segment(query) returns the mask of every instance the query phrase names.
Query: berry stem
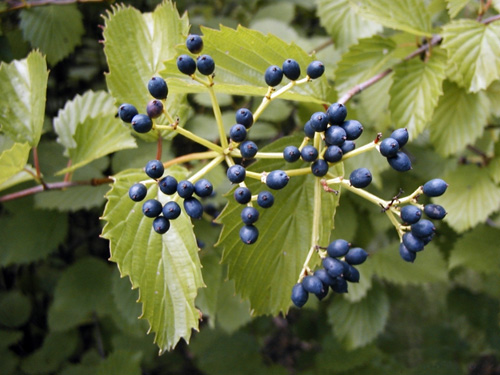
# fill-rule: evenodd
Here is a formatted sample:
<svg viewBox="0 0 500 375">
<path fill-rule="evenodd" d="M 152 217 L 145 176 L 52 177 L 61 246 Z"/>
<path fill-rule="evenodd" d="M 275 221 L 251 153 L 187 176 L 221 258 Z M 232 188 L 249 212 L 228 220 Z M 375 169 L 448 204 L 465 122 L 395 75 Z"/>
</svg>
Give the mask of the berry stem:
<svg viewBox="0 0 500 375">
<path fill-rule="evenodd" d="M 373 141 L 353 150 L 343 155 L 342 160 L 343 161 L 347 159 L 351 158 L 366 152 L 376 148 L 376 146 L 379 144 L 374 142 L 376 141 Z"/>
<path fill-rule="evenodd" d="M 339 183 L 348 190 L 365 199 L 375 204 L 380 207 L 388 207 L 390 202 L 382 199 L 377 196 L 362 189 L 353 187 L 348 179 L 343 179 L 335 178 L 337 179 L 328 180 L 326 181 L 328 185 L 335 183 Z"/>
<path fill-rule="evenodd" d="M 210 97 L 212 105 L 215 118 L 217 123 L 218 129 L 221 145 L 223 149 L 228 149 L 228 143 L 223 123 L 221 110 L 217 99 L 215 91 L 212 85 L 208 86 L 208 90 Z"/>
<path fill-rule="evenodd" d="M 309 167 L 305 167 L 307 168 L 302 168 L 290 170 L 287 170 L 285 171 L 289 177 L 296 176 L 311 174 L 311 168 Z"/>
<path fill-rule="evenodd" d="M 283 153 L 273 152 L 257 152 L 254 158 L 259 159 L 283 159 Z M 230 153 L 231 156 L 241 157 L 241 154 L 239 150 L 235 150 Z"/>
<path fill-rule="evenodd" d="M 193 153 L 181 156 L 178 157 L 168 161 L 168 162 L 163 163 L 165 169 L 166 169 L 174 165 L 184 163 L 189 161 L 206 159 L 218 157 L 217 156 L 221 154 L 215 151 L 206 151 L 208 152 Z"/>
<path fill-rule="evenodd" d="M 174 124 L 170 125 L 155 125 L 155 128 L 161 130 L 177 131 L 177 132 L 185 137 L 206 147 L 211 150 L 216 152 L 219 154 L 223 154 L 223 150 L 220 146 L 213 143 L 185 129 Z"/>
<path fill-rule="evenodd" d="M 192 183 L 196 182 L 198 180 L 211 170 L 220 164 L 225 159 L 225 155 L 219 155 L 216 157 L 197 172 L 191 176 L 188 180 Z"/>
<path fill-rule="evenodd" d="M 423 188 L 421 185 L 420 187 L 416 189 L 413 193 L 407 196 L 397 200 L 399 204 L 413 203 L 413 201 L 415 201 L 418 196 L 423 194 Z"/>
</svg>

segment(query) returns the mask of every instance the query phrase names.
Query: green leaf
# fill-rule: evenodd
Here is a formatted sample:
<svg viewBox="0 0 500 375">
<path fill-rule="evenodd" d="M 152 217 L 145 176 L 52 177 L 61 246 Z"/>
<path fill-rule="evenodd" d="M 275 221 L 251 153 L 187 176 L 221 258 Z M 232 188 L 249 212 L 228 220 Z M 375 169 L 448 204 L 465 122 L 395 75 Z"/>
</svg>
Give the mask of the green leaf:
<svg viewBox="0 0 500 375">
<path fill-rule="evenodd" d="M 445 78 L 446 58 L 444 51 L 438 48 L 432 50 L 432 56 L 425 62 L 419 59 L 413 59 L 396 66 L 394 70 L 393 83 L 390 90 L 391 99 L 390 104 L 391 114 L 395 127 L 406 127 L 412 139 L 421 133 L 430 119 L 432 118 L 434 110 L 438 102 L 438 98 L 443 94 L 442 88 L 442 84 Z"/>
<path fill-rule="evenodd" d="M 389 315 L 389 300 L 385 292 L 381 287 L 371 289 L 367 297 L 356 303 L 350 303 L 346 299 L 339 297 L 329 306 L 327 311 L 329 323 L 333 326 L 335 336 L 339 339 L 346 348 L 352 350 L 364 346 L 372 341 L 383 331 Z"/>
<path fill-rule="evenodd" d="M 432 37 L 432 31 L 431 18 L 424 3 L 418 0 L 402 0 L 398 1 L 380 0 L 376 1 L 366 0 L 349 0 L 351 5 L 362 17 L 379 23 L 389 28 L 404 31 L 419 36 L 423 36 Z"/>
<path fill-rule="evenodd" d="M 500 117 L 500 106 L 496 104 L 500 102 L 500 80 L 497 80 L 490 85 L 486 91 L 486 93 L 489 99 L 491 104 L 490 109 L 492 115 L 496 117 Z"/>
<path fill-rule="evenodd" d="M 446 0 L 446 6 L 449 12 L 449 14 L 451 18 L 455 18 L 458 14 L 467 4 L 470 0 Z"/>
<path fill-rule="evenodd" d="M 42 131 L 44 119 L 46 92 L 48 73 L 45 59 L 40 52 L 31 52 L 27 58 L 22 60 L 16 60 L 9 64 L 1 63 L 0 68 L 0 91 L 2 94 L 0 97 L 0 116 L 1 130 L 17 142 L 22 143 L 28 142 L 30 146 L 34 147 L 38 144 Z"/>
<path fill-rule="evenodd" d="M 142 373 L 140 363 L 141 365 L 142 353 L 140 352 L 133 352 L 122 350 L 117 350 L 112 353 L 102 362 L 98 366 L 96 375 L 141 375 Z"/>
<path fill-rule="evenodd" d="M 484 221 L 494 212 L 498 211 L 500 204 L 500 188 L 491 180 L 487 170 L 481 169 L 474 165 L 461 165 L 457 169 L 446 175 L 442 178 L 450 185 L 445 194 L 434 199 L 435 203 L 442 205 L 448 213 L 444 219 L 452 228 L 458 232 L 462 232 Z"/>
<path fill-rule="evenodd" d="M 309 63 L 315 59 L 294 43 L 288 44 L 275 36 L 248 29 L 240 26 L 235 30 L 221 25 L 220 30 L 202 28 L 204 45 L 203 53 L 209 54 L 216 62 L 214 91 L 235 95 L 242 95 L 265 96 L 268 89 L 264 80 L 264 73 L 271 64 L 281 66 L 287 58 L 293 58 L 299 63 L 302 72 L 300 77 L 305 77 L 305 72 Z M 309 82 L 296 86 L 281 96 L 282 99 L 310 102 L 323 103 L 327 100 L 328 84 L 325 76 Z M 162 75 L 168 77 L 169 87 L 176 92 L 191 93 L 206 92 L 207 88 L 179 71 L 176 64 L 176 58 L 166 62 Z M 187 53 L 187 49 L 179 46 L 178 53 Z M 288 83 L 285 77 L 282 84 L 278 88 Z"/>
<path fill-rule="evenodd" d="M 493 7 L 498 11 L 500 11 L 500 0 L 493 0 Z"/>
<path fill-rule="evenodd" d="M 134 105 L 140 113 L 145 113 L 146 105 L 152 98 L 147 89 L 148 81 L 164 69 L 164 61 L 174 58 L 176 52 L 174 47 L 179 44 L 184 43 L 189 29 L 187 14 L 180 17 L 174 4 L 170 1 L 164 1 L 154 12 L 141 14 L 137 9 L 120 5 L 115 7 L 105 16 L 104 41 L 104 50 L 110 71 L 106 76 L 107 85 L 110 92 L 119 104 L 124 103 L 129 103 Z M 169 86 L 169 95 L 165 105 L 167 110 L 175 117 L 179 117 L 183 126 L 188 116 L 188 108 L 185 95 L 174 94 Z M 151 132 L 137 135 L 143 139 L 151 141 L 157 138 L 157 132 Z M 163 138 L 170 139 L 175 136 L 175 132 L 162 131 Z M 166 117 L 162 116 L 157 119 L 157 123 L 167 123 Z"/>
<path fill-rule="evenodd" d="M 461 266 L 469 268 L 479 272 L 490 274 L 497 274 L 500 267 L 500 259 L 498 256 L 498 245 L 497 241 L 500 234 L 500 229 L 484 225 L 479 225 L 473 230 L 466 233 L 456 242 L 450 255 L 449 264 L 450 269 Z"/>
<path fill-rule="evenodd" d="M 47 59 L 50 64 L 54 65 L 67 56 L 81 43 L 81 38 L 85 32 L 82 20 L 82 16 L 75 3 L 63 6 L 52 5 L 21 10 L 20 15 L 20 26 L 23 31 L 24 38 L 30 42 L 33 47 L 38 48 L 47 55 Z"/>
<path fill-rule="evenodd" d="M 128 170 L 115 176 L 111 191 L 107 195 L 107 202 L 103 216 L 106 223 L 103 229 L 102 236 L 110 241 L 111 260 L 117 263 L 122 276 L 129 276 L 134 289 L 139 287 L 140 295 L 139 301 L 143 303 L 143 313 L 141 317 L 147 319 L 155 336 L 155 341 L 160 348 L 160 352 L 173 348 L 181 338 L 188 342 L 193 329 L 198 329 L 199 312 L 194 305 L 197 289 L 204 286 L 202 279 L 198 254 L 198 248 L 189 217 L 183 212 L 180 217 L 172 221 L 169 231 L 161 236 L 152 229 L 152 220 L 141 213 L 142 202 L 134 202 L 128 198 L 128 190 L 133 183 L 144 180 L 145 176 L 143 172 Z M 158 191 L 157 185 L 149 186 L 147 200 L 156 197 L 165 204 L 166 196 L 157 197 Z M 171 169 L 165 172 L 179 180 L 186 178 L 185 170 Z"/>
<path fill-rule="evenodd" d="M 218 220 L 224 224 L 219 243 L 224 249 L 222 262 L 229 265 L 228 276 L 235 281 L 236 291 L 244 298 L 250 300 L 253 315 L 276 314 L 287 311 L 291 303 L 290 297 L 291 289 L 296 282 L 311 245 L 315 178 L 310 174 L 292 177 L 284 189 L 272 192 L 275 198 L 274 206 L 268 210 L 259 208 L 260 216 L 256 226 L 259 231 L 259 237 L 256 243 L 251 245 L 244 244 L 239 237 L 239 231 L 242 226 L 240 215 L 242 207 L 234 199 L 230 200 Z M 333 223 L 333 218 L 339 197 L 332 193 L 326 193 L 321 187 L 321 211 L 319 243 L 326 246 Z M 261 159 L 252 165 L 249 170 L 260 172 L 291 168 L 281 159 Z M 262 149 L 262 151 L 282 151 L 284 147 L 291 144 L 300 145 L 302 137 L 285 137 Z M 268 190 L 260 181 L 247 179 L 247 184 L 253 195 L 262 190 Z M 336 175 L 342 174 L 342 164 L 337 167 L 332 167 L 331 172 Z M 311 265 L 319 263 L 319 257 L 315 256 Z"/>
<path fill-rule="evenodd" d="M 10 291 L 0 294 L 0 324 L 4 327 L 13 328 L 22 326 L 27 323 L 31 315 L 32 307 L 30 299 L 17 290 Z"/>
<path fill-rule="evenodd" d="M 23 169 L 27 162 L 31 148 L 28 143 L 12 143 L 7 141 L 6 138 L 0 135 L 0 186 Z"/>
<path fill-rule="evenodd" d="M 485 89 L 494 81 L 500 78 L 500 59 L 497 58 L 500 54 L 500 23 L 494 22 L 487 25 L 473 20 L 467 20 L 464 19 L 451 22 L 443 27 L 443 41 L 442 46 L 448 52 L 449 66 L 449 70 L 448 74 L 451 79 L 461 86 L 466 88 L 470 92 L 477 92 Z"/>
<path fill-rule="evenodd" d="M 469 93 L 463 88 L 458 87 L 455 83 L 445 80 L 443 86 L 444 95 L 440 97 L 432 119 L 429 125 L 430 134 L 430 138 L 437 152 L 443 156 L 448 156 L 463 150 L 469 144 L 473 144 L 483 133 L 488 114 L 489 104 L 488 100 L 484 92 L 474 93 Z"/>
<path fill-rule="evenodd" d="M 382 25 L 376 22 L 368 21 L 354 11 L 353 7 L 349 4 L 349 0 L 316 0 L 317 6 L 317 14 L 321 24 L 333 38 L 336 48 L 344 50 L 351 45 L 357 42 L 358 39 L 370 37 L 375 34 L 382 31 Z"/>
</svg>

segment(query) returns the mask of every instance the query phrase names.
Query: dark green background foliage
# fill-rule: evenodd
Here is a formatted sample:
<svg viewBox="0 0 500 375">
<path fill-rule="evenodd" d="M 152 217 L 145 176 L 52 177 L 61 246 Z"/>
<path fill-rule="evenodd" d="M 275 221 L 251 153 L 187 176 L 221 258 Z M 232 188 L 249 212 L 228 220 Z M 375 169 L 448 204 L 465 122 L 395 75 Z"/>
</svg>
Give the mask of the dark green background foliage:
<svg viewBox="0 0 500 375">
<path fill-rule="evenodd" d="M 487 1 L 441 0 L 321 0 L 177 1 L 178 16 L 171 4 L 152 0 L 124 1 L 138 10 L 103 2 L 13 8 L 23 2 L 11 0 L 0 3 L 0 171 L 0 374 L 126 375 L 147 374 L 466 374 L 500 374 L 500 185 L 500 22 L 480 23 L 500 12 L 500 0 L 491 1 L 484 16 L 479 8 Z M 135 208 L 131 201 L 120 200 L 145 164 L 156 155 L 155 136 L 132 137 L 115 117 L 117 106 L 126 99 L 141 107 L 147 98 L 145 83 L 156 72 L 171 78 L 172 96 L 168 103 L 185 128 L 212 141 L 217 141 L 209 98 L 174 69 L 174 57 L 185 50 L 181 43 L 189 31 L 206 35 L 207 48 L 220 66 L 218 98 L 226 127 L 231 127 L 235 110 L 243 106 L 255 109 L 265 89 L 258 70 L 265 71 L 267 54 L 247 46 L 234 58 L 229 40 L 265 41 L 274 47 L 273 53 L 307 62 L 312 51 L 326 64 L 326 77 L 271 104 L 250 134 L 261 148 L 280 138 L 299 134 L 309 116 L 360 83 L 392 67 L 387 76 L 348 102 L 349 117 L 361 121 L 366 129 L 359 145 L 398 127 L 407 127 L 412 139 L 406 150 L 413 161 L 413 171 L 403 174 L 392 171 L 375 151 L 345 162 L 346 175 L 355 168 L 368 167 L 375 179 L 368 190 L 388 200 L 402 188 L 408 193 L 431 178 L 442 177 L 450 184 L 447 194 L 437 200 L 449 213 L 432 244 L 411 265 L 399 259 L 397 232 L 376 206 L 350 194 L 342 195 L 335 217 L 331 238 L 345 238 L 369 251 L 370 257 L 360 268 L 361 282 L 346 295 L 331 295 L 319 304 L 313 297 L 303 309 L 288 308 L 290 290 L 282 287 L 297 279 L 297 269 L 272 270 L 268 263 L 260 266 L 262 278 L 249 282 L 232 254 L 238 254 L 256 268 L 260 265 L 234 235 L 235 202 L 229 203 L 220 221 L 226 226 L 217 246 L 222 226 L 206 220 L 195 221 L 194 234 L 205 245 L 195 254 L 195 238 L 187 227 L 178 227 L 193 271 L 178 287 L 200 288 L 194 304 L 203 315 L 198 332 L 189 337 L 198 323 L 198 311 L 192 306 L 185 314 L 193 321 L 182 326 L 150 323 L 158 317 L 136 302 L 156 301 L 151 289 L 130 289 L 145 282 L 123 258 L 123 247 L 141 248 L 142 242 L 118 226 L 116 217 Z M 108 183 L 43 192 L 11 200 L 8 195 L 34 186 L 32 147 L 37 147 L 44 182 L 60 182 L 67 171 L 75 182 L 117 176 L 112 191 Z M 143 22 L 142 13 L 155 11 L 163 32 L 171 36 L 155 53 L 137 36 L 120 33 L 120 22 Z M 281 214 L 307 226 L 311 220 L 311 201 L 304 176 L 304 190 L 297 187 L 301 179 L 293 180 L 294 196 L 280 191 Z M 8 84 L 18 76 L 13 60 L 23 60 L 30 71 L 31 96 L 25 107 Z M 162 161 L 205 149 L 185 139 L 164 134 Z M 211 170 L 208 176 L 217 192 L 210 202 L 222 211 L 231 190 L 222 167 Z M 402 61 L 435 33 L 444 38 L 430 53 Z M 132 215 L 125 229 L 144 233 L 142 217 Z M 170 172 L 180 178 L 202 167 L 196 162 Z M 151 256 L 170 257 L 173 270 L 179 263 L 174 250 L 160 244 L 163 253 Z M 245 55 L 249 70 L 240 78 L 232 63 Z M 329 234 L 331 215 L 324 213 L 323 237 Z M 264 222 L 286 232 L 278 216 Z M 144 69 L 134 78 L 126 69 L 134 64 Z M 116 237 L 133 238 L 123 246 L 112 243 Z M 272 243 L 257 245 L 267 254 L 275 250 Z M 336 200 L 327 198 L 322 205 L 334 211 Z M 308 249 L 288 249 L 303 259 Z M 166 321 L 180 312 L 168 306 Z M 277 151 L 287 142 L 280 140 L 269 148 Z M 292 247 L 295 237 L 280 241 Z M 296 208 L 285 199 L 303 202 Z M 93 147 L 80 147 L 91 138 Z M 281 167 L 276 161 L 264 166 Z"/>
</svg>

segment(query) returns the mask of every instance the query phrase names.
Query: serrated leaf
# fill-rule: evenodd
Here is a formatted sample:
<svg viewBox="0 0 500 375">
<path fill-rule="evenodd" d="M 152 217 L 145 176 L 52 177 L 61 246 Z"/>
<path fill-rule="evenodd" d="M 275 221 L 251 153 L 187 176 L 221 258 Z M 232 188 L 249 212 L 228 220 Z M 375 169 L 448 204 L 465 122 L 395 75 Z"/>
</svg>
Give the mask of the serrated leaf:
<svg viewBox="0 0 500 375">
<path fill-rule="evenodd" d="M 338 338 L 347 349 L 356 349 L 364 346 L 372 341 L 383 331 L 389 315 L 389 300 L 386 293 L 381 287 L 371 289 L 367 297 L 356 303 L 351 303 L 344 299 L 339 297 L 329 306 L 327 311 L 329 323 L 333 326 L 334 334 Z"/>
<path fill-rule="evenodd" d="M 442 84 L 445 78 L 446 59 L 445 52 L 435 47 L 430 58 L 424 62 L 419 59 L 412 59 L 396 66 L 394 70 L 393 83 L 390 90 L 390 106 L 392 118 L 395 127 L 404 127 L 408 129 L 411 138 L 415 137 L 421 133 L 430 119 L 432 118 L 434 110 L 438 102 L 438 98 L 443 94 L 442 88 Z"/>
<path fill-rule="evenodd" d="M 275 198 L 274 205 L 268 209 L 259 208 L 260 216 L 256 226 L 259 231 L 259 238 L 254 245 L 245 245 L 239 237 L 239 231 L 242 226 L 240 214 L 243 207 L 231 198 L 218 220 L 224 224 L 219 241 L 224 250 L 222 262 L 228 264 L 228 276 L 235 281 L 236 291 L 244 298 L 250 301 L 253 315 L 277 314 L 281 311 L 286 312 L 291 304 L 290 295 L 291 289 L 296 282 L 311 245 L 315 177 L 309 175 L 292 177 L 284 189 L 272 192 Z M 321 211 L 319 243 L 326 246 L 333 223 L 333 217 L 339 196 L 325 192 L 321 187 Z M 259 172 L 293 168 L 290 164 L 285 164 L 282 159 L 260 159 L 248 169 Z M 282 138 L 261 150 L 280 152 L 288 145 L 300 145 L 302 136 Z M 259 181 L 247 179 L 248 188 L 255 194 L 262 190 L 270 190 Z M 338 175 L 342 173 L 342 165 L 330 168 L 332 173 Z M 319 257 L 314 257 L 311 266 L 319 262 Z M 300 166 L 295 164 L 295 168 Z"/>
<path fill-rule="evenodd" d="M 31 147 L 28 143 L 14 143 L 10 148 L 4 149 L 0 152 L 0 185 L 4 184 L 8 180 L 22 170 L 26 165 Z"/>
<path fill-rule="evenodd" d="M 450 269 L 461 266 L 472 269 L 476 271 L 491 274 L 497 274 L 500 267 L 500 261 L 498 243 L 498 239 L 500 235 L 500 229 L 484 225 L 480 225 L 471 231 L 466 233 L 456 242 L 450 255 L 449 264 Z"/>
<path fill-rule="evenodd" d="M 382 0 L 375 1 L 367 0 L 349 0 L 351 5 L 362 17 L 379 23 L 389 28 L 404 31 L 419 36 L 423 36 L 432 37 L 432 31 L 431 18 L 424 3 L 418 0 L 402 0 L 398 1 Z"/>
<path fill-rule="evenodd" d="M 474 165 L 461 165 L 455 170 L 444 176 L 443 178 L 449 185 L 445 194 L 434 199 L 435 203 L 442 205 L 448 213 L 444 219 L 452 228 L 458 232 L 462 232 L 484 221 L 494 212 L 498 211 L 500 204 L 500 188 L 492 181 L 486 169 L 481 169 Z"/>
<path fill-rule="evenodd" d="M 474 93 L 468 93 L 464 88 L 458 87 L 455 83 L 445 80 L 443 84 L 443 94 L 439 100 L 432 119 L 429 125 L 430 133 L 430 138 L 437 152 L 443 156 L 448 156 L 463 150 L 469 144 L 473 144 L 483 133 L 488 114 L 489 102 L 484 92 Z"/>
<path fill-rule="evenodd" d="M 25 9 L 20 12 L 20 26 L 23 32 L 24 38 L 30 42 L 33 47 L 38 48 L 47 55 L 47 59 L 50 64 L 54 65 L 67 56 L 81 43 L 81 38 L 85 31 L 83 26 L 82 15 L 75 4 L 64 5 L 66 6 L 51 5 L 40 7 L 36 7 L 29 9 Z"/>
<path fill-rule="evenodd" d="M 473 20 L 467 20 L 464 19 L 451 22 L 443 27 L 443 40 L 442 47 L 448 52 L 449 70 L 448 74 L 451 79 L 461 86 L 466 88 L 470 92 L 477 92 L 485 89 L 494 81 L 500 78 L 500 59 L 497 58 L 500 54 L 500 23 L 494 22 L 487 25 Z"/>
<path fill-rule="evenodd" d="M 124 103 L 129 103 L 134 105 L 140 113 L 145 113 L 146 105 L 152 98 L 147 89 L 148 81 L 154 76 L 159 74 L 164 68 L 163 62 L 174 57 L 176 52 L 174 46 L 185 42 L 189 29 L 187 14 L 180 17 L 174 4 L 170 1 L 165 1 L 151 13 L 142 14 L 134 8 L 123 6 L 116 6 L 105 16 L 104 41 L 104 50 L 110 71 L 106 76 L 107 85 L 110 92 L 119 104 Z M 167 109 L 172 116 L 179 117 L 181 126 L 186 122 L 189 110 L 185 95 L 175 94 L 169 85 L 169 94 L 165 104 Z M 151 141 L 157 138 L 157 132 L 150 132 L 146 134 L 137 134 L 140 138 Z M 161 131 L 163 139 L 170 139 L 175 136 L 175 132 Z M 166 117 L 162 116 L 157 119 L 157 123 L 167 123 Z"/>
<path fill-rule="evenodd" d="M 160 352 L 173 348 L 181 338 L 188 342 L 193 329 L 198 329 L 199 312 L 194 305 L 197 289 L 204 286 L 202 279 L 198 254 L 198 248 L 189 217 L 183 212 L 179 218 L 172 220 L 170 228 L 166 234 L 160 235 L 152 229 L 152 220 L 141 213 L 142 202 L 134 202 L 128 198 L 128 190 L 132 184 L 142 180 L 146 177 L 143 172 L 128 170 L 115 176 L 111 191 L 106 196 L 108 200 L 103 216 L 106 223 L 103 229 L 102 236 L 110 241 L 111 260 L 117 263 L 122 276 L 129 276 L 134 289 L 139 287 L 140 295 L 139 301 L 143 304 L 143 313 L 141 317 L 147 319 L 155 336 L 155 341 L 160 348 Z M 166 172 L 179 180 L 186 178 L 186 171 L 170 169 Z M 149 185 L 147 200 L 157 196 L 158 192 L 157 184 Z M 166 198 L 162 195 L 161 199 L 164 204 Z"/>
<path fill-rule="evenodd" d="M 351 46 L 348 51 L 342 57 L 335 72 L 337 92 L 340 96 L 357 84 L 361 83 L 391 66 L 398 61 L 392 53 L 396 47 L 396 43 L 390 39 L 384 38 L 380 36 L 372 36 L 374 37 L 359 40 L 358 44 Z"/>
<path fill-rule="evenodd" d="M 34 147 L 38 144 L 42 131 L 44 119 L 46 92 L 48 73 L 45 59 L 40 53 L 35 51 L 30 53 L 26 59 L 20 60 L 16 60 L 9 64 L 1 63 L 0 68 L 0 91 L 2 94 L 0 97 L 0 116 L 1 130 L 7 134 L 15 141 L 21 143 L 27 142 L 30 146 Z"/>
<path fill-rule="evenodd" d="M 382 31 L 383 27 L 378 23 L 372 21 L 368 21 L 354 11 L 348 0 L 317 0 L 317 14 L 321 24 L 333 38 L 336 48 L 343 50 L 355 43 L 359 39 L 369 37 L 377 33 Z"/>
<path fill-rule="evenodd" d="M 466 5 L 470 0 L 446 0 L 446 6 L 448 10 L 449 14 L 451 18 L 455 18 L 458 14 Z"/>
<path fill-rule="evenodd" d="M 265 35 L 257 31 L 240 26 L 235 30 L 221 25 L 219 30 L 202 27 L 204 46 L 203 53 L 209 54 L 214 60 L 216 65 L 215 70 L 214 91 L 235 95 L 249 95 L 265 97 L 268 89 L 264 80 L 264 73 L 271 64 L 281 66 L 287 58 L 292 58 L 298 62 L 301 68 L 301 78 L 305 77 L 305 72 L 308 64 L 315 59 L 294 43 L 288 44 L 275 36 L 269 34 Z M 325 103 L 328 92 L 327 78 L 323 76 L 305 84 L 296 86 L 281 96 L 282 99 L 311 102 Z M 170 87 L 177 92 L 189 93 L 206 92 L 206 87 L 177 70 L 176 58 L 165 63 L 165 69 L 161 74 L 166 77 Z M 179 46 L 178 53 L 187 53 L 187 49 Z M 283 82 L 278 88 L 287 83 L 288 79 L 284 78 Z"/>
</svg>

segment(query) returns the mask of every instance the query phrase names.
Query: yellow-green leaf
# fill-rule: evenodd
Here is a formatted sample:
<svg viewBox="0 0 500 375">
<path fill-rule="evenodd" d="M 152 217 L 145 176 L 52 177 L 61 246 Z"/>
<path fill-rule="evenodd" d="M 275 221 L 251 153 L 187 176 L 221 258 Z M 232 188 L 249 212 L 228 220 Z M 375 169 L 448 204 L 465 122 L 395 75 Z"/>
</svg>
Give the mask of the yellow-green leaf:
<svg viewBox="0 0 500 375">
<path fill-rule="evenodd" d="M 14 143 L 5 148 L 3 147 L 6 140 L 6 137 L 0 135 L 0 186 L 23 169 L 27 163 L 29 152 L 31 148 L 28 143 Z"/>
</svg>

